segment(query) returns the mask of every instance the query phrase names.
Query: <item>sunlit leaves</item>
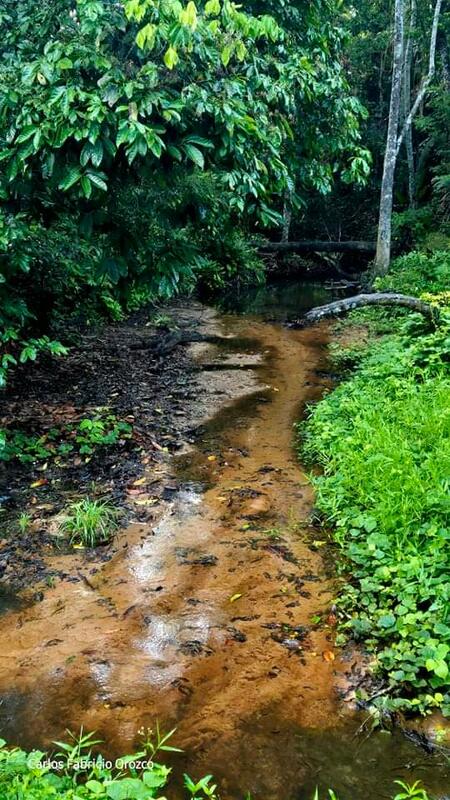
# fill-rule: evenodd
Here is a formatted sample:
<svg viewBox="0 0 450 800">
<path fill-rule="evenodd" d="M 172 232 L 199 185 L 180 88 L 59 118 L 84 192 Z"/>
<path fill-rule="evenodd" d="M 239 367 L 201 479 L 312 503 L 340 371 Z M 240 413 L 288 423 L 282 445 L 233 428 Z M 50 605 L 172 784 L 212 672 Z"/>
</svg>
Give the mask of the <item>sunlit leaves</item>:
<svg viewBox="0 0 450 800">
<path fill-rule="evenodd" d="M 209 0 L 206 2 L 204 11 L 207 16 L 212 15 L 216 15 L 220 14 L 221 9 L 220 0 Z"/>
<path fill-rule="evenodd" d="M 233 47 L 230 43 L 222 49 L 221 54 L 221 59 L 222 63 L 224 66 L 228 66 L 233 51 Z"/>
<path fill-rule="evenodd" d="M 171 70 L 178 64 L 179 60 L 179 56 L 177 50 L 171 45 L 166 51 L 164 55 L 164 62 L 167 68 Z"/>
<path fill-rule="evenodd" d="M 198 23 L 197 10 L 195 3 L 191 0 L 187 4 L 186 8 L 181 11 L 179 18 L 180 24 L 188 26 L 192 30 L 196 29 Z"/>
<path fill-rule="evenodd" d="M 124 8 L 127 19 L 131 20 L 132 19 L 139 23 L 141 22 L 145 15 L 149 4 L 144 0 L 125 0 L 124 4 Z"/>
<path fill-rule="evenodd" d="M 138 33 L 136 37 L 136 43 L 140 49 L 150 49 L 154 46 L 156 34 L 157 29 L 155 25 L 151 23 L 147 23 Z"/>
</svg>

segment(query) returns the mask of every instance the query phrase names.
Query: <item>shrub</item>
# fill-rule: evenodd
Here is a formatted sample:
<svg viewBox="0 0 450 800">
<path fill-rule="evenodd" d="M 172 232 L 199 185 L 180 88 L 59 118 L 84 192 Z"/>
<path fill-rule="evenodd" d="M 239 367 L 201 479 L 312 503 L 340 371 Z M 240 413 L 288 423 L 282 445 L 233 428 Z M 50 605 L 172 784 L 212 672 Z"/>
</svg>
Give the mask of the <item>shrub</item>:
<svg viewBox="0 0 450 800">
<path fill-rule="evenodd" d="M 375 287 L 380 290 L 397 291 L 415 295 L 419 295 L 423 292 L 439 292 L 448 290 L 449 286 L 450 266 L 450 250 L 440 250 L 428 255 L 418 251 L 413 251 L 396 259 L 393 263 L 389 272 L 385 277 L 375 279 Z"/>
</svg>

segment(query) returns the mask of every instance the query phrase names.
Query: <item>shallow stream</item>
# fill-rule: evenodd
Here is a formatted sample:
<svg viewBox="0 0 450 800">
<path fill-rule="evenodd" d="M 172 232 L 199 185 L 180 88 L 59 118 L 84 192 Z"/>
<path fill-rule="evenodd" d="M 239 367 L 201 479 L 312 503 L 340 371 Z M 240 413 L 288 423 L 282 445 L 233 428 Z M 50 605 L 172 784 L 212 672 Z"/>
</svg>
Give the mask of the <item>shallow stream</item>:
<svg viewBox="0 0 450 800">
<path fill-rule="evenodd" d="M 43 601 L 25 609 L 11 609 L 0 618 L 0 736 L 26 746 L 46 745 L 64 735 L 64 728 L 97 730 L 110 757 L 132 751 L 139 727 L 153 727 L 157 718 L 163 730 L 177 726 L 173 743 L 185 751 L 172 762 L 196 779 L 207 772 L 215 775 L 223 800 L 238 800 L 250 792 L 253 800 L 308 800 L 316 787 L 333 787 L 343 800 L 375 800 L 392 797 L 394 779 L 421 780 L 436 797 L 444 798 L 450 787 L 450 767 L 444 752 L 419 748 L 400 732 L 368 734 L 365 713 L 355 711 L 355 690 L 362 679 L 364 660 L 359 652 L 340 653 L 333 645 L 335 626 L 332 602 L 340 587 L 333 573 L 334 555 L 321 546 L 322 534 L 308 524 L 315 498 L 293 448 L 293 426 L 307 403 L 318 399 L 330 384 L 326 372 L 327 327 L 299 331 L 286 328 L 280 322 L 295 311 L 329 299 L 324 288 L 281 283 L 233 298 L 234 314 L 225 301 L 218 312 L 209 310 L 202 323 L 205 330 L 224 337 L 222 343 L 192 345 L 192 354 L 199 366 L 198 383 L 199 402 L 213 391 L 216 411 L 196 429 L 195 442 L 167 466 L 174 486 L 173 497 L 152 524 L 135 524 L 120 533 L 113 558 L 95 567 L 85 581 L 60 583 L 46 593 Z"/>
</svg>

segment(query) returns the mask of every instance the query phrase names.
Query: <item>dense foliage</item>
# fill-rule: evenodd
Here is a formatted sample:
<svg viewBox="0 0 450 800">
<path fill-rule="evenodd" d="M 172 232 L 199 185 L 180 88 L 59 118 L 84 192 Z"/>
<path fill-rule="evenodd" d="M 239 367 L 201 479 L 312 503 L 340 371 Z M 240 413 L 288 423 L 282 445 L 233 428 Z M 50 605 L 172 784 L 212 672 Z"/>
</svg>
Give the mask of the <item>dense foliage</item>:
<svg viewBox="0 0 450 800">
<path fill-rule="evenodd" d="M 420 294 L 427 290 L 427 300 L 441 304 L 443 322 L 436 331 L 425 330 L 422 319 L 387 316 L 391 333 L 372 341 L 369 348 L 358 346 L 340 352 L 340 359 L 355 364 L 357 370 L 314 408 L 304 430 L 303 450 L 322 465 L 323 474 L 313 480 L 317 490 L 317 504 L 334 529 L 334 539 L 344 553 L 343 571 L 350 574 L 339 599 L 344 632 L 365 642 L 376 655 L 376 669 L 389 680 L 390 693 L 376 701 L 380 706 L 425 711 L 437 706 L 450 716 L 449 540 L 450 410 L 450 317 L 447 293 L 442 293 L 450 266 L 447 252 L 430 257 L 415 252 L 398 260 L 390 277 L 379 283 L 384 287 Z M 366 322 L 367 313 L 359 311 L 356 320 Z M 371 326 L 376 328 L 376 312 L 371 312 Z M 386 330 L 386 311 L 382 328 Z"/>
<path fill-rule="evenodd" d="M 91 748 L 101 743 L 93 735 L 80 733 L 78 737 L 72 736 L 72 741 L 59 743 L 59 751 L 52 756 L 42 751 L 26 752 L 19 748 L 8 749 L 4 740 L 0 740 L 0 786 L 2 800 L 49 800 L 53 798 L 63 800 L 150 800 L 161 795 L 169 780 L 171 769 L 153 759 L 159 751 L 172 751 L 177 749 L 165 744 L 170 735 L 161 736 L 158 730 L 156 743 L 147 738 L 139 752 L 124 756 L 113 763 L 106 761 Z M 215 786 L 211 784 L 212 776 L 206 776 L 197 783 L 185 776 L 186 796 L 196 799 L 215 797 Z"/>
<path fill-rule="evenodd" d="M 108 311 L 114 318 L 148 300 L 192 289 L 198 282 L 215 288 L 234 278 L 253 279 L 262 268 L 246 236 L 279 225 L 284 194 L 288 191 L 298 204 L 306 190 L 327 191 L 339 170 L 345 180 L 363 181 L 367 171 L 367 153 L 358 145 L 361 105 L 349 92 L 341 57 L 343 31 L 336 23 L 340 0 L 300 2 L 293 17 L 269 17 L 263 4 L 255 4 L 256 17 L 228 0 L 211 0 L 198 4 L 176 0 L 124 0 L 118 3 L 101 0 L 9 0 L 0 9 L 0 187 L 0 318 L 3 347 L 2 377 L 17 359 L 35 358 L 39 349 L 58 350 L 58 345 L 45 337 L 54 321 L 76 312 L 89 315 Z"/>
<path fill-rule="evenodd" d="M 327 232 L 331 238 L 356 239 L 375 239 L 391 86 L 393 18 L 393 3 L 382 0 L 362 0 L 348 9 L 345 21 L 348 37 L 345 49 L 348 79 L 355 93 L 367 109 L 368 114 L 362 128 L 363 143 L 373 155 L 373 166 L 367 186 L 355 189 L 337 183 L 334 191 L 326 198 L 313 198 L 306 215 L 293 221 L 292 238 L 310 238 L 313 230 L 317 238 Z M 405 142 L 401 147 L 396 170 L 394 205 L 394 246 L 397 252 L 417 245 L 431 249 L 448 246 L 450 210 L 449 178 L 450 168 L 450 77 L 449 54 L 450 18 L 448 5 L 444 3 L 441 15 L 437 43 L 435 76 L 413 125 L 412 143 L 413 180 L 415 195 L 412 202 L 408 195 L 409 170 Z M 430 29 L 434 3 L 418 0 L 414 3 L 404 2 L 407 9 L 415 5 L 415 23 L 407 13 L 405 35 L 412 43 L 411 85 L 403 87 L 401 107 L 401 125 L 410 99 L 415 97 L 428 67 Z M 406 97 L 409 87 L 412 98 Z"/>
</svg>

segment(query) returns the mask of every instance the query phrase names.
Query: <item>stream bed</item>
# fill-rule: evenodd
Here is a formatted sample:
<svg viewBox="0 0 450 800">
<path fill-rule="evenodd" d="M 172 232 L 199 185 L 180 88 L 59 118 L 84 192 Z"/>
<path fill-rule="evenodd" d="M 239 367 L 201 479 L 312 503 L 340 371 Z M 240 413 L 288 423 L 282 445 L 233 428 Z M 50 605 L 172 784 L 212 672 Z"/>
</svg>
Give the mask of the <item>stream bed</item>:
<svg viewBox="0 0 450 800">
<path fill-rule="evenodd" d="M 94 567 L 85 581 L 57 583 L 37 605 L 7 611 L 0 619 L 0 736 L 23 746 L 48 746 L 68 729 L 96 730 L 110 758 L 133 750 L 141 727 L 178 728 L 172 743 L 185 751 L 171 762 L 194 778 L 213 772 L 223 800 L 240 800 L 250 791 L 253 800 L 310 800 L 316 786 L 334 788 L 342 800 L 377 800 L 394 794 L 394 779 L 421 780 L 438 799 L 450 792 L 450 766 L 445 751 L 419 748 L 400 731 L 368 733 L 365 713 L 355 711 L 355 690 L 364 677 L 364 658 L 359 652 L 334 648 L 335 623 L 332 602 L 340 588 L 333 567 L 334 554 L 322 545 L 323 534 L 309 524 L 315 497 L 293 448 L 293 427 L 308 402 L 316 401 L 331 384 L 326 372 L 327 326 L 295 331 L 281 324 L 286 317 L 330 298 L 325 288 L 295 283 L 258 288 L 233 299 L 234 314 L 225 299 L 218 309 L 202 310 L 201 329 L 221 338 L 216 344 L 195 343 L 190 348 L 198 367 L 198 407 L 210 409 L 196 421 L 195 441 L 165 466 L 174 490 L 153 524 L 134 523 L 119 533 L 113 557 Z M 171 797 L 181 796 L 180 787 L 174 785 Z"/>
</svg>

